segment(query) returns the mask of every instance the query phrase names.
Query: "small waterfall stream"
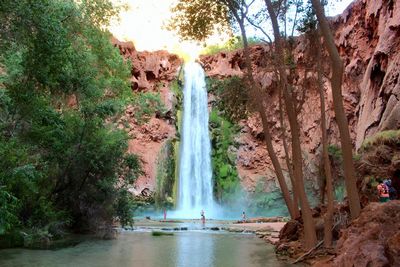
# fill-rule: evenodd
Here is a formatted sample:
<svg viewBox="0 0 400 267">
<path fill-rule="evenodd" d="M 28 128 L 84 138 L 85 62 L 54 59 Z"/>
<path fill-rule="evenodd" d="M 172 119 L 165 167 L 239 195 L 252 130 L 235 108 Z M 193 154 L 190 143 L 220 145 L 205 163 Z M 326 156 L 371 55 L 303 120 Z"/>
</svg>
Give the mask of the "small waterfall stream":
<svg viewBox="0 0 400 267">
<path fill-rule="evenodd" d="M 184 90 L 183 121 L 181 136 L 179 175 L 178 196 L 178 214 L 183 217 L 190 218 L 198 218 L 202 209 L 206 212 L 206 216 L 213 214 L 215 206 L 213 198 L 212 173 L 211 160 L 211 148 L 208 124 L 209 119 L 208 106 L 208 102 L 204 72 L 200 64 L 194 62 L 185 64 L 184 72 L 185 76 Z"/>
</svg>

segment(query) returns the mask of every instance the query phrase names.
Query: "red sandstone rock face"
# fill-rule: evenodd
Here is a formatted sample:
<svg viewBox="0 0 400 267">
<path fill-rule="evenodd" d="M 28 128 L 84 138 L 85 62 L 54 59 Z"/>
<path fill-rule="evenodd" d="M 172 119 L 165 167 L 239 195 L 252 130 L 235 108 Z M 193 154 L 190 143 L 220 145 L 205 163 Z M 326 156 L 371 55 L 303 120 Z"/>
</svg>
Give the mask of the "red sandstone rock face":
<svg viewBox="0 0 400 267">
<path fill-rule="evenodd" d="M 399 79 L 400 71 L 400 1 L 385 0 L 381 1 L 368 1 L 364 0 L 355 2 L 345 13 L 335 19 L 333 24 L 336 29 L 336 42 L 346 65 L 345 80 L 345 91 L 352 93 L 360 97 L 356 107 L 358 118 L 355 128 L 356 147 L 359 148 L 365 138 L 381 130 L 396 129 L 400 128 L 400 83 Z"/>
<path fill-rule="evenodd" d="M 341 233 L 341 237 L 338 241 L 337 246 L 337 251 L 338 255 L 331 266 L 357 266 L 364 267 L 369 266 L 373 267 L 396 266 L 400 266 L 400 201 L 391 201 L 386 203 L 370 203 L 362 212 L 359 218 L 352 222 L 350 226 Z"/>
<path fill-rule="evenodd" d="M 332 20 L 336 43 L 344 63 L 345 71 L 342 91 L 344 99 L 344 104 L 349 122 L 351 135 L 355 146 L 358 149 L 365 138 L 381 130 L 394 129 L 400 128 L 400 2 L 395 0 L 371 1 L 357 0 L 342 14 Z M 297 95 L 297 99 L 301 105 L 298 117 L 301 128 L 301 139 L 305 165 L 305 175 L 307 179 L 316 179 L 320 162 L 321 139 L 320 122 L 320 106 L 318 93 L 316 89 L 316 77 L 315 66 L 309 58 L 312 54 L 309 48 L 309 41 L 303 36 L 299 36 L 296 41 L 294 49 L 294 58 L 297 68 L 295 73 L 288 73 Z M 259 177 L 266 177 L 271 185 L 275 182 L 271 163 L 262 140 L 262 131 L 258 116 L 254 115 L 247 120 L 242 122 L 243 128 L 238 140 L 241 145 L 238 151 L 237 167 L 242 180 L 242 184 L 249 190 L 253 189 Z M 256 80 L 265 92 L 264 103 L 272 123 L 271 132 L 275 138 L 274 143 L 275 150 L 283 162 L 283 146 L 279 136 L 281 126 L 279 122 L 278 97 L 268 46 L 255 45 L 251 47 L 251 57 Z M 201 60 L 209 77 L 224 78 L 237 75 L 242 76 L 244 71 L 243 54 L 241 50 L 221 53 L 213 56 L 204 56 Z M 328 78 L 330 75 L 329 62 L 324 62 L 324 74 L 325 96 L 328 108 L 327 113 L 329 141 L 334 144 L 340 142 L 333 109 L 330 83 Z M 314 185 L 318 184 L 315 180 Z"/>
<path fill-rule="evenodd" d="M 143 189 L 147 188 L 154 192 L 156 183 L 157 160 L 160 152 L 165 143 L 171 138 L 175 137 L 176 132 L 173 119 L 169 118 L 159 118 L 155 113 L 143 124 L 138 123 L 135 118 L 135 108 L 129 105 L 121 119 L 120 128 L 128 131 L 130 138 L 128 152 L 133 153 L 139 156 L 142 164 L 143 174 L 137 180 L 131 191 L 136 195 L 140 194 Z M 172 113 L 174 106 L 175 97 L 170 88 L 170 82 L 175 79 L 182 62 L 177 56 L 166 51 L 146 52 L 137 52 L 132 42 L 123 42 L 113 39 L 112 41 L 115 47 L 118 47 L 121 53 L 126 60 L 130 60 L 132 64 L 132 78 L 131 80 L 133 93 L 140 91 L 153 92 L 159 92 L 163 103 L 167 109 L 168 113 Z"/>
<path fill-rule="evenodd" d="M 154 90 L 157 85 L 161 82 L 169 82 L 175 79 L 178 70 L 183 61 L 176 55 L 163 50 L 152 52 L 143 51 L 141 52 L 137 52 L 132 42 L 121 42 L 114 38 L 113 37 L 112 43 L 120 50 L 122 55 L 127 59 L 131 60 L 132 64 L 132 77 L 131 81 L 133 90 L 144 91 Z"/>
</svg>

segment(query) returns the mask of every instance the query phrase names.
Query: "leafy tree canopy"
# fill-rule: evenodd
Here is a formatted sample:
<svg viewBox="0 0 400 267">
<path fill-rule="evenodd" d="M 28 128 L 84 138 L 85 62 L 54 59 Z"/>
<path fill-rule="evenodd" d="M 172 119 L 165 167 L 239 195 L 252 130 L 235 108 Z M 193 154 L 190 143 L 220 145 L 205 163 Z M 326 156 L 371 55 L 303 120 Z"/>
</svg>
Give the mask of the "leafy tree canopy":
<svg viewBox="0 0 400 267">
<path fill-rule="evenodd" d="M 215 33 L 225 31 L 229 28 L 230 16 L 228 9 L 221 1 L 211 0 L 179 0 L 172 9 L 174 16 L 171 20 L 168 26 L 169 29 L 177 31 L 180 36 L 183 40 L 193 40 L 204 41 L 209 37 Z"/>
<path fill-rule="evenodd" d="M 0 234 L 21 227 L 45 227 L 56 222 L 73 227 L 77 230 L 87 230 L 98 222 L 110 223 L 113 217 L 119 217 L 125 224 L 131 220 L 126 187 L 140 172 L 139 161 L 135 155 L 127 155 L 127 135 L 116 127 L 116 118 L 126 104 L 125 98 L 130 92 L 129 82 L 130 68 L 110 42 L 111 36 L 104 28 L 119 12 L 108 0 L 83 0 L 78 2 L 71 0 L 22 0 L 17 1 L 1 1 L 0 6 L 0 199 Z"/>
</svg>

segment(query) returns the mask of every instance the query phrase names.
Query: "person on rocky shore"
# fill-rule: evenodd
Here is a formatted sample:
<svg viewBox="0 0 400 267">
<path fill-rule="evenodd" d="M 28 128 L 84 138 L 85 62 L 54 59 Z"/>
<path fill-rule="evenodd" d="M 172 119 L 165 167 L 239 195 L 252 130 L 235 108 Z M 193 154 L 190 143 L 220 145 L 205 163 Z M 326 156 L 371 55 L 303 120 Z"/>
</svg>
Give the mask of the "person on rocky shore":
<svg viewBox="0 0 400 267">
<path fill-rule="evenodd" d="M 387 185 L 381 180 L 383 179 L 378 179 L 378 183 L 377 188 L 379 198 L 379 202 L 383 202 L 382 203 L 389 201 L 389 189 Z"/>
</svg>

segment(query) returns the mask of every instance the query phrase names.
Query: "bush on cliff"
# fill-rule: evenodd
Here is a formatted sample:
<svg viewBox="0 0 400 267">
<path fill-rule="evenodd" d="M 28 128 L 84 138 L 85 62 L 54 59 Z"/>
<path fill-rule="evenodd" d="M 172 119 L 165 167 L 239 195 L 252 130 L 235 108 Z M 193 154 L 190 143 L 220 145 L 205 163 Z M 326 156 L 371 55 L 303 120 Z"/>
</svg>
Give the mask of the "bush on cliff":
<svg viewBox="0 0 400 267">
<path fill-rule="evenodd" d="M 225 203 L 235 202 L 237 196 L 241 188 L 238 174 L 236 168 L 236 156 L 232 149 L 234 150 L 237 145 L 234 138 L 238 130 L 237 126 L 231 123 L 219 114 L 218 110 L 212 109 L 210 116 L 211 144 L 212 144 L 212 161 L 214 184 L 214 194 L 220 202 Z"/>
<path fill-rule="evenodd" d="M 237 123 L 240 119 L 246 117 L 247 111 L 247 97 L 244 88 L 243 80 L 238 77 L 234 77 L 226 80 L 220 80 L 210 79 L 207 84 L 209 92 L 215 95 L 219 99 L 211 104 L 213 108 L 210 114 L 210 127 L 212 150 L 212 161 L 214 184 L 214 194 L 219 201 L 223 203 L 235 203 L 241 190 L 239 178 L 236 167 L 236 154 L 237 144 L 234 139 L 239 130 Z"/>
</svg>

